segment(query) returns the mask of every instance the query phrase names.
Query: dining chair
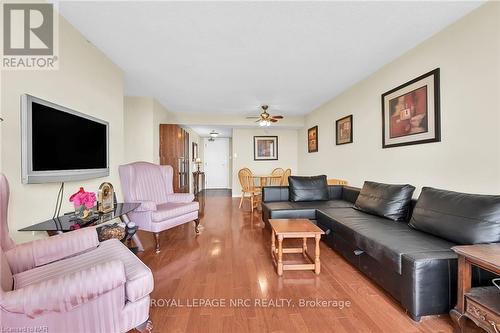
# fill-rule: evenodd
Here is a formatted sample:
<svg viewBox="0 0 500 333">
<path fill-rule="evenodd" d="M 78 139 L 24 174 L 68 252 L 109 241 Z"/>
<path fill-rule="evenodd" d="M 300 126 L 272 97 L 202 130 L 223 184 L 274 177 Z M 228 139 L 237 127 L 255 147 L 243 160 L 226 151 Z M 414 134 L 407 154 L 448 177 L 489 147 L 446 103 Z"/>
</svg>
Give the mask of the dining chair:
<svg viewBox="0 0 500 333">
<path fill-rule="evenodd" d="M 282 184 L 283 178 L 283 174 L 279 175 L 272 175 L 268 177 L 267 178 L 266 182 L 266 186 L 279 186 Z"/>
<path fill-rule="evenodd" d="M 283 168 L 274 168 L 276 169 L 272 170 L 270 177 L 267 177 L 265 182 L 265 186 L 280 186 L 282 182 L 282 178 L 285 171 Z"/>
<path fill-rule="evenodd" d="M 289 168 L 285 170 L 282 177 L 281 185 L 284 186 L 288 186 L 289 184 L 288 179 L 290 175 L 291 177 L 291 169 Z"/>
<path fill-rule="evenodd" d="M 238 171 L 238 176 L 240 183 L 242 192 L 240 201 L 239 208 L 241 208 L 245 198 L 249 198 L 251 205 L 251 211 L 253 212 L 256 207 L 257 207 L 259 199 L 261 194 L 261 190 L 255 186 L 253 176 L 249 168 L 244 168 Z"/>
<path fill-rule="evenodd" d="M 281 176 L 284 174 L 285 170 L 282 168 L 275 168 L 271 173 L 272 176 Z"/>
<path fill-rule="evenodd" d="M 327 182 L 328 185 L 348 185 L 348 182 L 346 180 L 338 179 L 328 179 Z"/>
</svg>

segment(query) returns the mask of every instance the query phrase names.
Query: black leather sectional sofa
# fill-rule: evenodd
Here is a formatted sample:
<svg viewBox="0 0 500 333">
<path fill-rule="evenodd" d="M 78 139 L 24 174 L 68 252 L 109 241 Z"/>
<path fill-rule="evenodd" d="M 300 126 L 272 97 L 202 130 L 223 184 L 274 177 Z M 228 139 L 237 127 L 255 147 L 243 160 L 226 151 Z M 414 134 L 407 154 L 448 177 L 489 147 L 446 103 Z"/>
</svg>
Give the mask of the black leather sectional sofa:
<svg viewBox="0 0 500 333">
<path fill-rule="evenodd" d="M 262 213 L 265 224 L 269 227 L 269 219 L 280 219 L 308 218 L 314 222 L 326 232 L 322 239 L 357 268 L 376 282 L 402 304 L 413 320 L 419 321 L 421 316 L 447 313 L 456 305 L 457 275 L 457 255 L 449 248 L 458 244 L 500 242 L 500 196 L 476 196 L 427 188 L 423 189 L 419 204 L 411 198 L 414 188 L 409 185 L 397 188 L 395 192 L 387 184 L 365 183 L 362 200 L 358 200 L 361 189 L 347 186 L 326 186 L 326 177 L 318 182 L 327 189 L 323 196 L 316 191 L 318 179 L 307 177 L 296 177 L 309 179 L 309 186 L 292 189 L 294 182 L 290 182 L 290 187 L 264 187 Z M 485 285 L 493 276 L 485 271 L 474 270 L 473 285 Z M 407 201 L 404 206 L 401 195 L 405 196 Z M 355 206 L 364 200 L 363 208 Z M 432 229 L 436 222 L 440 227 Z"/>
</svg>

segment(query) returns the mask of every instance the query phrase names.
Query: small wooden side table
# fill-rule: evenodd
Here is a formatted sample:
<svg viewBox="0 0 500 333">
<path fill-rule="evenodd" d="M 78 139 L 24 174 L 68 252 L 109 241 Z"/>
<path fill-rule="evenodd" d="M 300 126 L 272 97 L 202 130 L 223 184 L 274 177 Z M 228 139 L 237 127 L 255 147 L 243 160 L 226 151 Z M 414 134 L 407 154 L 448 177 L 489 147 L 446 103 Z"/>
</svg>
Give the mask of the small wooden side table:
<svg viewBox="0 0 500 333">
<path fill-rule="evenodd" d="M 485 244 L 461 246 L 456 246 L 451 249 L 458 254 L 458 287 L 457 304 L 455 308 L 450 311 L 450 315 L 455 325 L 457 332 L 464 332 L 466 328 L 466 322 L 468 318 L 472 321 L 479 327 L 490 333 L 500 333 L 500 290 L 494 286 L 488 287 L 471 287 L 471 278 L 473 265 L 496 274 L 500 274 L 500 244 L 496 243 L 494 244 Z"/>
<path fill-rule="evenodd" d="M 325 232 L 307 219 L 270 219 L 269 222 L 272 228 L 271 253 L 274 265 L 277 267 L 277 272 L 279 276 L 283 276 L 283 271 L 288 270 L 314 270 L 315 274 L 320 274 L 320 251 L 319 244 L 321 236 Z M 283 253 L 302 253 L 308 262 L 304 264 L 283 264 Z M 286 238 L 303 238 L 303 245 L 299 248 L 283 248 L 283 240 Z M 315 238 L 315 255 L 314 260 L 307 251 L 307 238 Z M 278 246 L 276 249 L 276 238 L 278 241 Z"/>
<path fill-rule="evenodd" d="M 193 173 L 193 194 L 197 194 L 205 189 L 205 173 L 200 171 L 196 171 L 194 172 Z"/>
</svg>

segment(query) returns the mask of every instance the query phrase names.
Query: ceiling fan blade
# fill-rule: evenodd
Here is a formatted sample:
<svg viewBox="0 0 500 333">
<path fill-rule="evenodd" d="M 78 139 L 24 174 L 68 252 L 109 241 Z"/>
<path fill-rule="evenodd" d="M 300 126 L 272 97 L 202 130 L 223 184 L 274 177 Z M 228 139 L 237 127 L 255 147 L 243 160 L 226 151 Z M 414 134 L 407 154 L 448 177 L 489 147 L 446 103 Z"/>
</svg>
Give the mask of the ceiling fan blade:
<svg viewBox="0 0 500 333">
<path fill-rule="evenodd" d="M 261 117 L 259 116 L 247 116 L 246 119 L 258 119 Z"/>
<path fill-rule="evenodd" d="M 270 117 L 273 117 L 271 118 L 278 119 L 283 119 L 284 117 L 280 115 L 276 115 L 275 117 L 274 115 Z"/>
<path fill-rule="evenodd" d="M 273 122 L 278 122 L 278 120 L 273 118 L 269 118 L 270 121 Z"/>
<path fill-rule="evenodd" d="M 258 123 L 262 120 L 260 119 L 259 119 L 254 122 L 257 123 Z"/>
</svg>

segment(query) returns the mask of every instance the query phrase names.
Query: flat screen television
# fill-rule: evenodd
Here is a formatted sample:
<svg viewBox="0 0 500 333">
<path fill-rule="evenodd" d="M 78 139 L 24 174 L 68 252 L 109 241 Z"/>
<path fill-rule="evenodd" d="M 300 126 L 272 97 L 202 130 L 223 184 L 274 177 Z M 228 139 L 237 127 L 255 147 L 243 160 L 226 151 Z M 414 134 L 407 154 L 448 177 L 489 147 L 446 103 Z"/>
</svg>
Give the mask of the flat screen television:
<svg viewBox="0 0 500 333">
<path fill-rule="evenodd" d="M 107 122 L 65 107 L 28 95 L 21 96 L 22 158 L 22 183 L 40 183 L 74 181 L 109 176 L 109 126 Z"/>
</svg>

